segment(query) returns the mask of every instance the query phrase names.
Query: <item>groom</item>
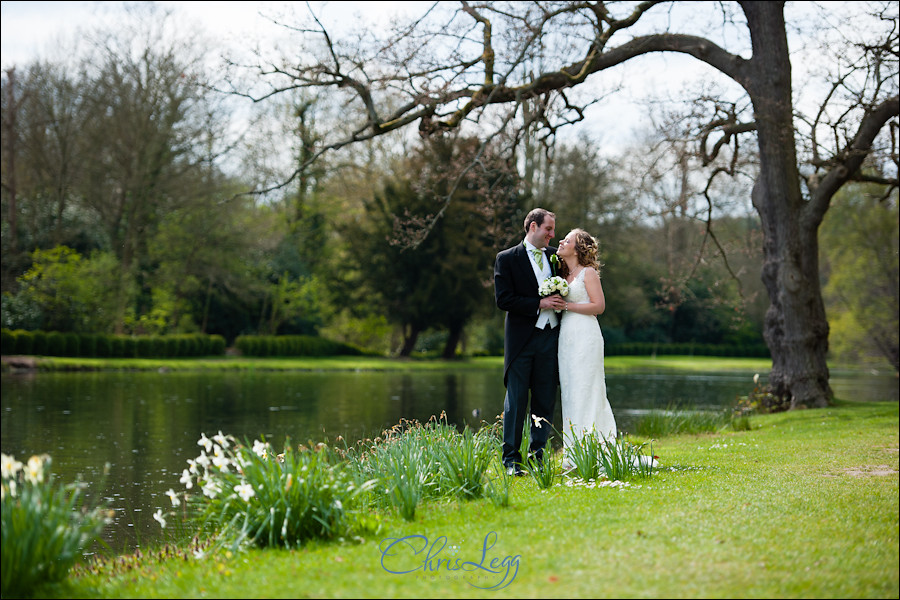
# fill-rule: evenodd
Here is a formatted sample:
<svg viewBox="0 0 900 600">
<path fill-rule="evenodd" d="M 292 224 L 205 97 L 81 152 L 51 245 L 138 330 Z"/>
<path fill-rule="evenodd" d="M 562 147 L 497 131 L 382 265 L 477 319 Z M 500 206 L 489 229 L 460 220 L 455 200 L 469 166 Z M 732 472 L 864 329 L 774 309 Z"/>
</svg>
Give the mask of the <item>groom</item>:
<svg viewBox="0 0 900 600">
<path fill-rule="evenodd" d="M 509 474 L 522 475 L 522 457 L 520 451 L 524 423 L 528 414 L 529 391 L 531 398 L 530 414 L 542 420 L 539 428 L 532 421 L 529 454 L 540 462 L 550 433 L 558 385 L 558 370 L 557 357 L 559 316 L 553 311 L 563 309 L 566 301 L 558 295 L 541 298 L 539 288 L 540 282 L 556 273 L 552 260 L 557 248 L 547 246 L 555 234 L 555 214 L 538 207 L 529 213 L 524 221 L 525 237 L 523 242 L 496 255 L 494 273 L 495 297 L 498 308 L 505 311 L 504 378 L 506 396 L 504 400 L 502 462 Z"/>
</svg>

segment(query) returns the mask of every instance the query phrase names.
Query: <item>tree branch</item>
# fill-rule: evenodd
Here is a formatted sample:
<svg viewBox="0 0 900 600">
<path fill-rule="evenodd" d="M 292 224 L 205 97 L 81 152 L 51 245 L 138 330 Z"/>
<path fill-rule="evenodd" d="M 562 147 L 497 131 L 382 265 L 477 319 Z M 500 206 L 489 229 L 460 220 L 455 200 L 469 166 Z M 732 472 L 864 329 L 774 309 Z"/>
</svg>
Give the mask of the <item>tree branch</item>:
<svg viewBox="0 0 900 600">
<path fill-rule="evenodd" d="M 828 208 L 831 199 L 840 187 L 856 175 L 869 152 L 875 138 L 883 126 L 892 118 L 900 115 L 900 97 L 894 95 L 865 113 L 855 136 L 846 147 L 829 162 L 833 165 L 817 186 L 812 190 L 810 202 L 807 207 L 808 216 L 820 222 Z"/>
</svg>

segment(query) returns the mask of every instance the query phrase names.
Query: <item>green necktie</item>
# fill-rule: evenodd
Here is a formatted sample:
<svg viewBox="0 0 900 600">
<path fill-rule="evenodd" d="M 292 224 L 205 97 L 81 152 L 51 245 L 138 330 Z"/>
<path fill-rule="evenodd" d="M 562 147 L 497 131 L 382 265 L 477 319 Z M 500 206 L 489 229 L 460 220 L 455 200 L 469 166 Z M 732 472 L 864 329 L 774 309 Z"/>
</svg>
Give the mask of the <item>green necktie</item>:
<svg viewBox="0 0 900 600">
<path fill-rule="evenodd" d="M 543 253 L 541 249 L 535 248 L 531 251 L 534 255 L 539 268 L 542 270 L 543 268 Z"/>
</svg>

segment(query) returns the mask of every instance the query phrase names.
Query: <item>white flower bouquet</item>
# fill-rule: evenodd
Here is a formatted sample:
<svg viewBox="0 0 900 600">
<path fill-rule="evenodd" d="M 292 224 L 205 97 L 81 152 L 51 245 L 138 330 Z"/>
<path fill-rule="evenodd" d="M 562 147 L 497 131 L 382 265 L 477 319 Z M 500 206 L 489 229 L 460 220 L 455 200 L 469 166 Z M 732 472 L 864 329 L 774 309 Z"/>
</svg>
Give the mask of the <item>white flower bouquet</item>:
<svg viewBox="0 0 900 600">
<path fill-rule="evenodd" d="M 559 276 L 554 276 L 544 280 L 539 287 L 539 292 L 542 298 L 557 293 L 563 297 L 567 296 L 569 290 L 569 286 L 565 279 Z"/>
</svg>

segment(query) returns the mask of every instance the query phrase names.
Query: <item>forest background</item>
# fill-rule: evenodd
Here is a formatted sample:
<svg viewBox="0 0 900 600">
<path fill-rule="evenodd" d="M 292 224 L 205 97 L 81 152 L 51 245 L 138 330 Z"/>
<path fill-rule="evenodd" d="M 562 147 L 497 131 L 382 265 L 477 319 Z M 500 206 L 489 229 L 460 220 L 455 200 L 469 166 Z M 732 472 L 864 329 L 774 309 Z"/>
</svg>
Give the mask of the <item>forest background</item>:
<svg viewBox="0 0 900 600">
<path fill-rule="evenodd" d="M 760 279 L 763 234 L 749 197 L 755 171 L 752 153 L 726 178 L 715 178 L 696 143 L 701 98 L 728 105 L 707 82 L 646 97 L 640 105 L 639 135 L 624 144 L 589 126 L 547 137 L 525 126 L 515 155 L 504 154 L 502 142 L 484 144 L 471 129 L 428 138 L 400 131 L 324 154 L 310 165 L 309 159 L 347 113 L 324 92 L 300 88 L 252 103 L 235 80 L 222 82 L 221 48 L 158 3 L 132 4 L 124 20 L 88 31 L 53 57 L 5 68 L 2 83 L 2 326 L 9 329 L 156 335 L 199 332 L 222 335 L 230 346 L 239 335 L 315 334 L 388 355 L 503 353 L 503 316 L 493 301 L 492 270 L 496 252 L 521 240 L 524 215 L 536 205 L 557 213 L 557 238 L 581 226 L 600 240 L 607 309 L 600 322 L 608 345 L 633 342 L 760 345 L 768 300 Z M 844 186 L 819 230 L 821 274 L 834 360 L 896 364 L 898 328 L 898 209 L 896 190 L 873 183 Z M 401 224 L 429 220 L 452 191 L 453 201 L 423 240 Z M 896 126 L 890 127 L 885 144 L 896 165 Z M 475 161 L 483 166 L 458 180 L 455 174 Z"/>
</svg>

